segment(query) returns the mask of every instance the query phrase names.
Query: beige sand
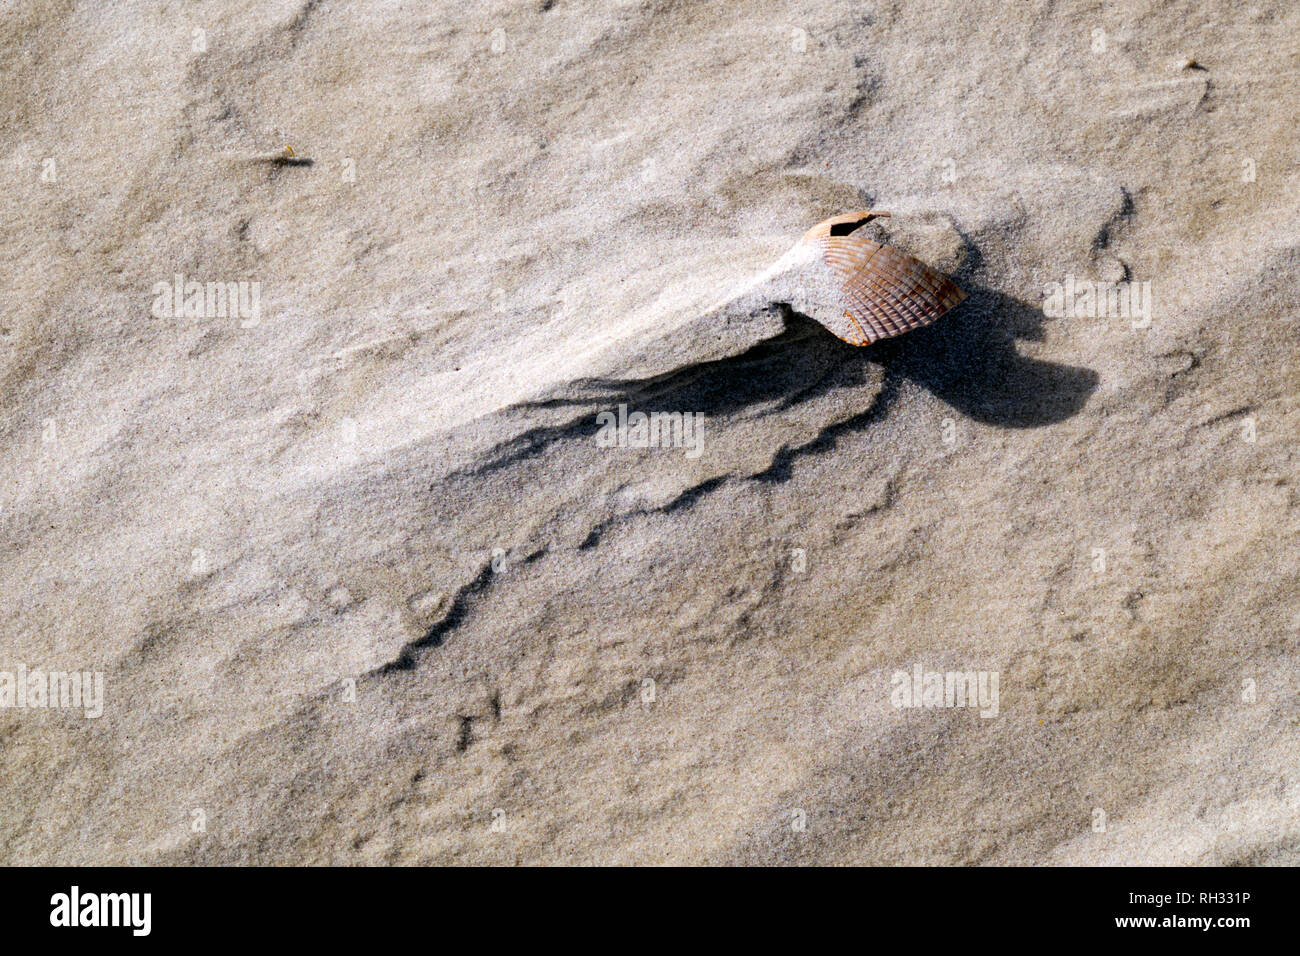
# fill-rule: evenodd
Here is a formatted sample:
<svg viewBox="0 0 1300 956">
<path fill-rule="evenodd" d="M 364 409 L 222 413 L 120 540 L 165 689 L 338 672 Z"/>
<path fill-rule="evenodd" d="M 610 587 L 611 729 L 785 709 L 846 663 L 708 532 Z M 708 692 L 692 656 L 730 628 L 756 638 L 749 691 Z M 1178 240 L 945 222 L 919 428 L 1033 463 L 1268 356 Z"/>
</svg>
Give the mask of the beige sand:
<svg viewBox="0 0 1300 956">
<path fill-rule="evenodd" d="M 1294 3 L 1072 2 L 389 2 L 17 3 L 0 11 L 3 443 L 0 489 L 1 668 L 103 672 L 103 715 L 35 707 L 0 710 L 0 859 L 8 863 L 364 862 L 1295 863 L 1300 856 L 1300 513 L 1297 509 L 1300 11 Z M 825 216 L 868 205 L 893 211 L 880 235 L 955 277 L 972 298 L 934 327 L 859 351 L 777 305 L 719 329 L 705 311 Z M 917 669 L 998 674 L 998 712 L 892 706 L 893 674 Z M 599 447 L 595 414 L 618 408 L 704 415 L 703 449 Z M 1049 286 L 1069 280 L 1149 282 L 1151 322 L 1044 307 Z M 158 298 L 179 273 L 183 282 L 257 283 L 257 314 L 159 317 Z"/>
</svg>

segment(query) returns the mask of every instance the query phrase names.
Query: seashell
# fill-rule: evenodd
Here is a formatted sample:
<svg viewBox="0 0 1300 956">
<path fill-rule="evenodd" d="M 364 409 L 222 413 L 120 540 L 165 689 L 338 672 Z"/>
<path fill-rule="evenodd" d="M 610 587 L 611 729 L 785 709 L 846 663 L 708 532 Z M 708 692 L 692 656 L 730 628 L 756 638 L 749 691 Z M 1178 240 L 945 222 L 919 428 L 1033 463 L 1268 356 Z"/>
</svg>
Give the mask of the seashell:
<svg viewBox="0 0 1300 956">
<path fill-rule="evenodd" d="M 755 307 L 783 301 L 797 311 L 811 317 L 846 342 L 860 347 L 930 324 L 964 300 L 967 294 L 944 274 L 887 245 L 853 234 L 873 218 L 889 216 L 888 212 L 869 210 L 835 216 L 809 229 L 800 242 L 731 300 L 731 307 Z"/>
</svg>

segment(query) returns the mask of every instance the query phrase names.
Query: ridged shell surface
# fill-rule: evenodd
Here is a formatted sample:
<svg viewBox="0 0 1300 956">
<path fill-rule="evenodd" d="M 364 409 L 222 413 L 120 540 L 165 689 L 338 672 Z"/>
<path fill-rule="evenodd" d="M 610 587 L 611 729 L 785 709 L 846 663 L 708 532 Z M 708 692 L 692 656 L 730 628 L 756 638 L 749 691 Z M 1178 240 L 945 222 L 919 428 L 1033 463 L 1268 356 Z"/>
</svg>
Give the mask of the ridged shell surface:
<svg viewBox="0 0 1300 956">
<path fill-rule="evenodd" d="M 822 286 L 814 301 L 805 302 L 809 314 L 843 340 L 855 345 L 865 345 L 928 325 L 965 299 L 967 295 L 947 276 L 895 248 L 860 236 L 834 234 L 864 220 L 867 212 L 836 216 L 811 229 L 799 245 L 816 250 L 818 256 L 804 258 L 804 269 L 811 269 L 811 285 Z M 832 288 L 824 288 L 825 279 L 818 264 L 828 270 Z"/>
</svg>

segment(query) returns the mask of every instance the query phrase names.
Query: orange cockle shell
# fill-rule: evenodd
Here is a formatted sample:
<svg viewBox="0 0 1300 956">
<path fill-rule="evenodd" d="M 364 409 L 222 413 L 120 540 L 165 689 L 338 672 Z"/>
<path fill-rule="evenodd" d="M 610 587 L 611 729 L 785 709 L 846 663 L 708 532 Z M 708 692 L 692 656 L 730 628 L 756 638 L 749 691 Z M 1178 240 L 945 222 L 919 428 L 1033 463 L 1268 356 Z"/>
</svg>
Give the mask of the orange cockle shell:
<svg viewBox="0 0 1300 956">
<path fill-rule="evenodd" d="M 799 264 L 787 274 L 787 280 L 799 285 L 802 277 L 803 301 L 791 304 L 818 321 L 843 341 L 862 346 L 930 324 L 967 298 L 965 293 L 947 276 L 896 248 L 853 234 L 871 219 L 890 213 L 867 210 L 831 217 L 810 229 L 789 256 Z"/>
</svg>

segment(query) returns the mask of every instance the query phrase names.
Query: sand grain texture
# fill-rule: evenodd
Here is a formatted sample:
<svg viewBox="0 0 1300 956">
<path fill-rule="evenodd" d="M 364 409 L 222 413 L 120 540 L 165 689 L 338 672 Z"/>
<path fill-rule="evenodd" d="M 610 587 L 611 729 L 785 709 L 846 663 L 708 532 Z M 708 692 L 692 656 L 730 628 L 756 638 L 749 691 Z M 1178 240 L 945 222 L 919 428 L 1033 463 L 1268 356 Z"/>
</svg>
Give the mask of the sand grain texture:
<svg viewBox="0 0 1300 956">
<path fill-rule="evenodd" d="M 644 2 L 53 4 L 19 0 L 0 11 L 3 303 L 0 307 L 0 590 L 5 640 L 1 665 L 104 671 L 105 712 L 0 711 L 0 860 L 11 863 L 1295 863 L 1300 857 L 1300 522 L 1298 393 L 1300 8 L 1289 2 L 832 3 Z M 719 328 L 706 309 L 828 215 L 871 206 L 892 211 L 878 235 L 953 277 L 971 298 L 931 327 L 859 350 L 777 303 Z M 890 674 L 923 667 L 1000 672 L 1000 713 L 892 708 Z M 705 414 L 704 452 L 597 447 L 595 415 L 618 406 Z M 199 281 L 260 282 L 260 322 L 155 317 L 153 287 L 179 273 Z M 1045 315 L 1044 287 L 1066 279 L 1151 282 L 1153 321 Z M 310 165 L 272 161 L 286 143 Z"/>
</svg>

